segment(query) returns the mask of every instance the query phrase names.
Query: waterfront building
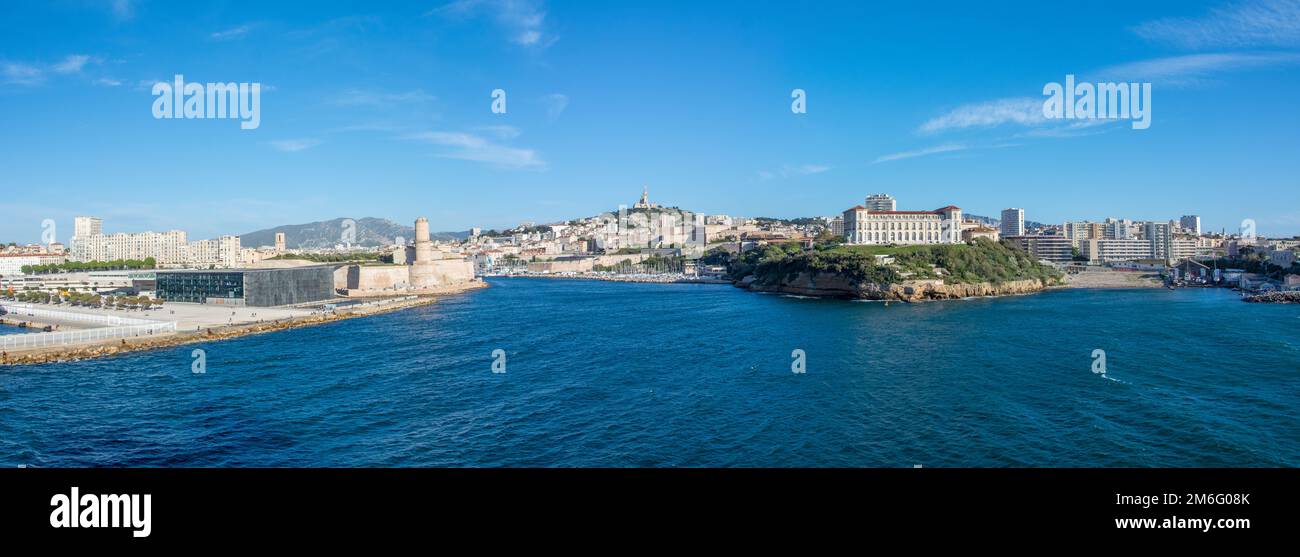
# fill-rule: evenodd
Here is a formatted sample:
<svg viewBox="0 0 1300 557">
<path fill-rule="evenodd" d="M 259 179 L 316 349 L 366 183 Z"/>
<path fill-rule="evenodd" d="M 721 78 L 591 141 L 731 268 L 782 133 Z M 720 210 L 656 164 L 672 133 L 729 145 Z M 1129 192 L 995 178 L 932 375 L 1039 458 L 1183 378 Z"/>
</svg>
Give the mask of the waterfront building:
<svg viewBox="0 0 1300 557">
<path fill-rule="evenodd" d="M 265 307 L 288 305 L 328 300 L 334 297 L 334 265 L 313 265 L 288 268 L 262 269 L 182 270 L 156 271 L 156 297 L 167 302 L 198 303 L 220 305 Z"/>
<path fill-rule="evenodd" d="M 1002 237 L 1016 237 L 1025 235 L 1024 218 L 1024 210 L 1020 208 L 1009 208 L 1001 211 L 1001 220 L 1000 233 Z"/>
<path fill-rule="evenodd" d="M 846 242 L 850 244 L 949 244 L 962 242 L 961 231 L 962 213 L 960 208 L 951 205 L 931 211 L 877 211 L 861 204 L 843 212 L 843 226 Z"/>
<path fill-rule="evenodd" d="M 1063 236 L 1057 235 L 1023 235 L 1003 238 L 1013 242 L 1021 249 L 1036 259 L 1057 262 L 1067 262 L 1073 259 L 1074 246 L 1071 240 Z"/>
<path fill-rule="evenodd" d="M 1157 235 L 1154 239 L 1091 239 L 1083 241 L 1080 245 L 1081 254 L 1086 256 L 1089 261 L 1101 263 L 1162 260 L 1173 262 L 1189 259 L 1198 256 L 1201 251 L 1196 240 L 1188 238 L 1176 238 L 1166 241 Z"/>
<path fill-rule="evenodd" d="M 1213 276 L 1212 269 L 1205 265 L 1189 259 L 1182 261 L 1173 267 L 1173 273 L 1176 278 L 1190 282 L 1194 282 L 1207 283 L 1211 281 Z"/>
<path fill-rule="evenodd" d="M 10 290 L 17 291 L 32 290 L 53 294 L 61 292 L 88 292 L 104 294 L 117 293 L 140 294 L 154 290 L 155 271 L 150 270 L 117 270 L 113 271 L 100 271 L 44 274 L 38 275 L 0 275 L 0 290 Z"/>
<path fill-rule="evenodd" d="M 874 212 L 888 212 L 897 210 L 895 198 L 887 194 L 873 194 L 866 197 L 865 207 Z"/>
<path fill-rule="evenodd" d="M 1133 238 L 1131 239 L 1089 239 L 1080 244 L 1081 254 L 1087 257 L 1089 261 L 1099 263 L 1123 262 L 1155 259 L 1152 250 L 1151 241 Z"/>
</svg>

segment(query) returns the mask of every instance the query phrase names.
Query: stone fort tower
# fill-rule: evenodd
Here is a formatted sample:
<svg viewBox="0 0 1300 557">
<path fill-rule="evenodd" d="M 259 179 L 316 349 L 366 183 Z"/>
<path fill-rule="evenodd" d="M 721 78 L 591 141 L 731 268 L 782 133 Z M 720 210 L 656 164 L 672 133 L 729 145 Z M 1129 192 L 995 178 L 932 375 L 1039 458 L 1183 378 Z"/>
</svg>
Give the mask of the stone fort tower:
<svg viewBox="0 0 1300 557">
<path fill-rule="evenodd" d="M 424 217 L 418 217 L 415 222 L 414 257 L 409 273 L 409 283 L 412 288 L 428 288 L 438 284 L 435 274 L 435 268 L 433 262 L 433 246 L 430 236 L 428 220 Z"/>
</svg>

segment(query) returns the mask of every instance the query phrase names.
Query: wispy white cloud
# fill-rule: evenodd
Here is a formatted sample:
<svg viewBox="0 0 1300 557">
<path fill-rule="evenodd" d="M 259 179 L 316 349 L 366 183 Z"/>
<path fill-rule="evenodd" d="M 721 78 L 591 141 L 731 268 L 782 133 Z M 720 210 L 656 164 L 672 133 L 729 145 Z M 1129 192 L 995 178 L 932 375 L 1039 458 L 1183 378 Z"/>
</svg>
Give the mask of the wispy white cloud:
<svg viewBox="0 0 1300 557">
<path fill-rule="evenodd" d="M 567 107 L 569 103 L 569 97 L 563 94 L 555 93 L 546 96 L 542 99 L 546 106 L 546 113 L 548 121 L 553 122 L 557 120 Z"/>
<path fill-rule="evenodd" d="M 1139 61 L 1112 66 L 1098 70 L 1095 74 L 1100 80 L 1150 82 L 1173 86 L 1185 86 L 1197 84 L 1216 74 L 1276 66 L 1300 64 L 1300 53 L 1273 52 L 1269 53 L 1223 53 L 1201 54 L 1168 57 Z"/>
<path fill-rule="evenodd" d="M 887 162 L 942 153 L 961 151 L 971 149 L 968 145 L 956 143 L 949 143 L 940 145 L 916 150 L 900 152 L 881 156 L 875 159 L 872 164 Z"/>
<path fill-rule="evenodd" d="M 8 61 L 0 63 L 0 76 L 4 83 L 29 86 L 44 83 L 50 74 L 69 75 L 80 74 L 87 65 L 99 63 L 101 59 L 83 54 L 72 54 L 55 63 L 33 63 Z"/>
<path fill-rule="evenodd" d="M 234 40 L 239 39 L 247 35 L 254 27 L 250 24 L 244 24 L 236 27 L 211 33 L 210 38 L 217 41 Z"/>
<path fill-rule="evenodd" d="M 79 73 L 83 68 L 92 58 L 87 55 L 74 54 L 68 56 L 60 62 L 51 66 L 51 70 L 56 73 L 65 74 Z"/>
<path fill-rule="evenodd" d="M 442 148 L 436 155 L 440 157 L 486 163 L 506 167 L 540 170 L 545 168 L 545 163 L 535 151 L 531 149 L 513 147 L 494 142 L 477 135 L 461 132 L 430 131 L 406 135 L 405 139 L 428 143 Z"/>
<path fill-rule="evenodd" d="M 544 48 L 554 43 L 557 38 L 546 30 L 545 21 L 547 14 L 540 1 L 532 0 L 457 0 L 430 11 L 427 15 L 436 15 L 465 18 L 484 14 L 490 16 L 506 33 L 511 42 L 522 46 Z"/>
<path fill-rule="evenodd" d="M 321 144 L 319 140 L 311 138 L 301 138 L 299 139 L 290 139 L 271 141 L 270 143 L 272 147 L 283 152 L 298 152 L 306 150 Z"/>
<path fill-rule="evenodd" d="M 45 77 L 44 72 L 38 67 L 26 64 L 13 62 L 0 63 L 0 75 L 2 75 L 5 83 L 19 85 L 37 85 L 45 81 Z"/>
<path fill-rule="evenodd" d="M 1195 18 L 1165 18 L 1143 23 L 1131 29 L 1138 35 L 1147 39 L 1192 49 L 1211 47 L 1251 48 L 1260 47 L 1287 47 L 1300 46 L 1300 0 L 1257 0 L 1238 2 L 1210 10 L 1208 14 Z"/>
<path fill-rule="evenodd" d="M 1007 98 L 963 105 L 923 123 L 917 131 L 928 134 L 958 129 L 995 127 L 1005 124 L 1016 124 L 1024 126 L 1034 126 L 1046 123 L 1042 108 L 1043 99 L 1025 98 Z"/>
<path fill-rule="evenodd" d="M 116 79 L 104 77 L 95 79 L 93 83 L 96 85 L 111 87 L 116 87 L 122 85 L 122 81 Z"/>
<path fill-rule="evenodd" d="M 760 179 L 766 180 L 770 180 L 779 178 L 783 179 L 798 176 L 817 174 L 825 172 L 832 168 L 826 165 L 812 164 L 806 164 L 796 165 L 786 164 L 775 170 L 763 170 L 758 173 Z"/>
</svg>

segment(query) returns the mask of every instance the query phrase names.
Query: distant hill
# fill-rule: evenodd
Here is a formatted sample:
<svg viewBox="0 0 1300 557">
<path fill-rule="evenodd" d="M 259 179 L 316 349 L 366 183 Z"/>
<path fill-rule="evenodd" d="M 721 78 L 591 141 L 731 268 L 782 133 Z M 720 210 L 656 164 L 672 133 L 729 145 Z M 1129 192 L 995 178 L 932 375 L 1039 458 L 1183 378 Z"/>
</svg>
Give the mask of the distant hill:
<svg viewBox="0 0 1300 557">
<path fill-rule="evenodd" d="M 345 218 L 337 218 L 331 220 L 300 224 L 279 226 L 243 234 L 240 238 L 242 247 L 274 246 L 276 232 L 285 232 L 286 247 L 293 249 L 316 249 L 332 247 L 342 242 Z M 355 244 L 364 247 L 375 247 L 393 244 L 395 238 L 400 237 L 409 242 L 414 236 L 413 226 L 402 225 L 387 219 L 368 217 L 352 219 L 355 223 Z M 431 233 L 432 240 L 444 240 L 463 239 L 469 236 L 468 230 L 463 232 L 441 232 Z"/>
</svg>

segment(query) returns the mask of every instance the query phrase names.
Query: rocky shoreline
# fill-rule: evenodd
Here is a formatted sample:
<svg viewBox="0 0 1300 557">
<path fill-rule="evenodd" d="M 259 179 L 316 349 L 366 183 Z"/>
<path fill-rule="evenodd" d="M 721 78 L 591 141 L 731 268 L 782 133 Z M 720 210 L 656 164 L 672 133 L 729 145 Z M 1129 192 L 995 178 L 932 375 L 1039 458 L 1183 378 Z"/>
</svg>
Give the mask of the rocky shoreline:
<svg viewBox="0 0 1300 557">
<path fill-rule="evenodd" d="M 1300 291 L 1288 291 L 1284 292 L 1271 292 L 1246 296 L 1242 298 L 1242 301 L 1254 303 L 1279 303 L 1283 304 L 1300 303 Z"/>
<path fill-rule="evenodd" d="M 1051 286 L 1037 279 L 1009 281 L 1002 283 L 947 284 L 934 280 L 906 281 L 890 284 L 856 284 L 839 275 L 823 274 L 814 276 L 807 273 L 801 273 L 791 279 L 783 280 L 779 284 L 769 285 L 757 283 L 752 275 L 734 284 L 738 287 L 759 292 L 775 292 L 806 296 L 845 299 L 885 300 L 908 302 L 913 302 L 1027 294 L 1040 292 Z"/>
<path fill-rule="evenodd" d="M 170 333 L 132 339 L 114 339 L 102 342 L 48 347 L 18 352 L 0 353 L 0 366 L 69 362 L 93 359 L 129 353 L 183 345 L 215 341 L 316 325 L 353 318 L 377 315 L 435 303 L 438 298 L 431 296 L 422 296 L 415 299 L 353 309 L 341 309 L 334 312 L 266 322 L 251 323 L 209 328 L 203 331 L 194 331 Z M 476 281 L 467 284 L 459 293 L 486 287 L 486 282 Z"/>
</svg>

